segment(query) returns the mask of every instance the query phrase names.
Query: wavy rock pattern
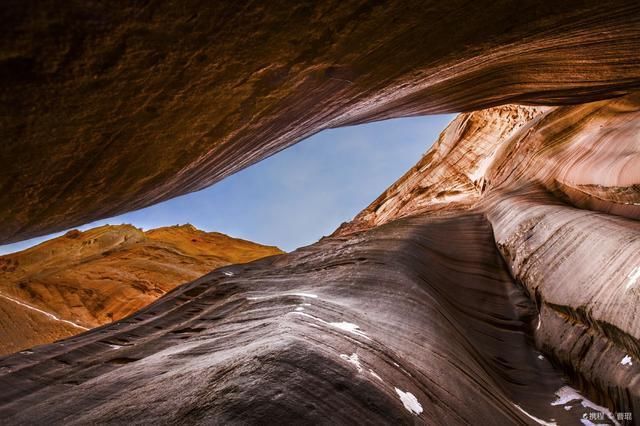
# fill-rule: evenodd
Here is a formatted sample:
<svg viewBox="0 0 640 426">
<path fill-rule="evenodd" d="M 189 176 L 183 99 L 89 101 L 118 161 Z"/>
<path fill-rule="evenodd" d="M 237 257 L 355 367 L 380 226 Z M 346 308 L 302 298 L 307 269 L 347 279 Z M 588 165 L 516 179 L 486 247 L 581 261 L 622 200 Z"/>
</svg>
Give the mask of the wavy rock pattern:
<svg viewBox="0 0 640 426">
<path fill-rule="evenodd" d="M 492 226 L 497 246 L 509 266 L 510 273 L 525 289 L 535 303 L 539 314 L 534 333 L 538 347 L 553 357 L 592 398 L 619 410 L 637 413 L 640 408 L 640 370 L 631 363 L 620 363 L 624 359 L 637 359 L 640 355 L 640 295 L 637 290 L 640 279 L 640 223 L 623 217 L 639 219 L 640 145 L 637 129 L 640 117 L 640 96 L 631 95 L 624 98 L 569 107 L 543 108 L 510 105 L 462 115 L 452 122 L 434 146 L 417 165 L 351 222 L 342 226 L 334 235 L 342 235 L 386 223 L 405 216 L 419 214 L 437 215 L 451 208 L 451 196 L 459 208 L 474 208 L 485 211 Z M 591 192 L 573 192 L 566 188 L 592 187 Z"/>
<path fill-rule="evenodd" d="M 334 0 L 293 5 L 286 1 L 271 1 L 264 4 L 189 0 L 174 4 L 153 0 L 120 7 L 95 2 L 66 4 L 31 0 L 9 2 L 0 14 L 0 136 L 4 142 L 0 148 L 0 244 L 68 228 L 156 203 L 209 185 L 322 129 L 386 118 L 440 112 L 467 111 L 507 103 L 563 104 L 589 101 L 620 95 L 640 86 L 640 6 L 636 0 L 592 1 L 470 1 L 425 2 L 421 0 L 383 3 L 360 0 Z"/>
<path fill-rule="evenodd" d="M 422 160 L 368 208 L 332 236 L 293 253 L 219 270 L 176 290 L 128 318 L 63 341 L 0 359 L 0 417 L 11 423 L 180 423 L 335 422 L 458 424 L 574 424 L 595 411 L 614 425 L 621 411 L 640 417 L 638 289 L 640 274 L 638 94 L 640 19 L 638 2 L 470 2 L 373 4 L 350 1 L 313 6 L 206 6 L 186 1 L 180 10 L 152 0 L 143 6 L 104 11 L 94 4 L 82 10 L 46 6 L 40 20 L 13 7 L 2 43 L 12 40 L 0 68 L 21 91 L 0 89 L 8 144 L 2 146 L 1 239 L 7 241 L 142 206 L 207 185 L 322 128 L 397 116 L 494 107 L 458 116 Z M 57 43 L 35 48 L 33 34 Z"/>
<path fill-rule="evenodd" d="M 533 348 L 528 325 L 535 306 L 512 281 L 493 243 L 492 228 L 481 213 L 464 211 L 439 218 L 418 217 L 394 222 L 357 235 L 331 238 L 295 252 L 244 265 L 227 267 L 180 288 L 130 318 L 62 342 L 34 349 L 32 354 L 4 358 L 0 363 L 3 394 L 0 415 L 10 423 L 26 423 L 42 417 L 53 423 L 201 422 L 240 423 L 272 419 L 284 422 L 351 422 L 358 418 L 370 423 L 410 423 L 417 421 L 454 424 L 527 423 L 531 416 L 547 419 L 578 419 L 585 409 L 566 410 L 551 404 L 564 383 L 557 370 Z"/>
</svg>

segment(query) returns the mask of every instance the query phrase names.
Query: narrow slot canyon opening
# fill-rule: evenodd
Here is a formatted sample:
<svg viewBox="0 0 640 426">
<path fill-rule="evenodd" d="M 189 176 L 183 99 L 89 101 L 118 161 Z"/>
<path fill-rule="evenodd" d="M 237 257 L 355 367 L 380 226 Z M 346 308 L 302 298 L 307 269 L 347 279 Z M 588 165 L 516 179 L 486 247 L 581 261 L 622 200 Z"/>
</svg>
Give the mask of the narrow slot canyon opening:
<svg viewBox="0 0 640 426">
<path fill-rule="evenodd" d="M 389 120 L 323 131 L 208 188 L 136 211 L 86 224 L 77 228 L 0 247 L 0 321 L 2 325 L 0 354 L 13 352 L 80 333 L 85 330 L 115 321 L 133 313 L 175 288 L 222 266 L 241 263 L 294 250 L 315 242 L 336 230 L 342 222 L 349 221 L 416 163 L 431 146 L 455 115 L 448 114 Z"/>
</svg>

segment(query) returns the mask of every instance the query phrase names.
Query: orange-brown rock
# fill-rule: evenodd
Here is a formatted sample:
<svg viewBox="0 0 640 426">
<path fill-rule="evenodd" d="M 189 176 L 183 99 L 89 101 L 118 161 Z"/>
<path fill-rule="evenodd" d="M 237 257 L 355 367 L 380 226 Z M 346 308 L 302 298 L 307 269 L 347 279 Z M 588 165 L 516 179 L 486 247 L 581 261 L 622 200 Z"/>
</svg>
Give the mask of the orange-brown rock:
<svg viewBox="0 0 640 426">
<path fill-rule="evenodd" d="M 224 265 L 247 262 L 263 257 L 282 253 L 279 249 L 229 237 L 223 234 L 200 231 L 191 225 L 158 228 L 144 232 L 130 225 L 111 226 L 107 225 L 82 232 L 75 230 L 24 251 L 0 257 L 0 355 L 60 339 L 122 318 L 147 305 L 177 286 Z"/>
<path fill-rule="evenodd" d="M 617 96 L 640 86 L 640 4 L 635 0 L 541 1 L 394 1 L 336 0 L 295 4 L 280 0 L 257 4 L 188 0 L 172 3 L 155 0 L 117 6 L 100 2 L 26 1 L 9 1 L 0 13 L 0 222 L 0 243 L 57 231 L 159 202 L 209 185 L 322 129 L 384 118 L 477 109 L 507 103 L 567 104 Z"/>
</svg>

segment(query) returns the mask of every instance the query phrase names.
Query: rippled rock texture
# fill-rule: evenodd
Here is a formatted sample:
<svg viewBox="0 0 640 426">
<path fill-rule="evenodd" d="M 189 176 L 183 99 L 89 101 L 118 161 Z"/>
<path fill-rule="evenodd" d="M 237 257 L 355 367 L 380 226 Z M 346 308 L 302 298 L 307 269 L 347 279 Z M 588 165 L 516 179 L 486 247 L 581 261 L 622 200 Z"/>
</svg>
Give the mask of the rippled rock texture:
<svg viewBox="0 0 640 426">
<path fill-rule="evenodd" d="M 2 240 L 9 241 L 142 206 L 207 185 L 323 128 L 398 116 L 448 111 L 470 111 L 456 118 L 417 165 L 353 220 L 313 246 L 243 265 L 225 267 L 177 289 L 130 317 L 66 340 L 0 359 L 0 417 L 8 423 L 281 423 L 572 424 L 589 419 L 615 423 L 640 416 L 640 316 L 639 135 L 640 17 L 638 2 L 444 2 L 362 3 L 347 1 L 298 6 L 220 5 L 150 2 L 116 9 L 94 3 L 73 8 L 44 3 L 38 16 L 27 5 L 4 10 L 2 74 L 10 77 L 0 91 L 7 144 L 0 146 Z"/>
<path fill-rule="evenodd" d="M 534 332 L 537 346 L 543 350 L 595 399 L 619 410 L 637 413 L 640 408 L 639 370 L 633 363 L 640 355 L 640 256 L 640 193 L 638 185 L 640 181 L 640 95 L 631 95 L 624 98 L 568 107 L 529 107 L 510 105 L 462 115 L 455 119 L 419 163 L 351 222 L 342 226 L 335 234 L 343 235 L 416 214 L 439 216 L 453 207 L 481 209 L 491 223 L 496 243 L 513 276 L 535 303 L 538 314 Z"/>
<path fill-rule="evenodd" d="M 35 348 L 32 353 L 1 360 L 3 396 L 0 415 L 11 423 L 27 423 L 37 418 L 56 423 L 206 422 L 235 423 L 269 421 L 288 422 L 351 423 L 358 419 L 368 423 L 409 423 L 420 421 L 444 424 L 498 424 L 525 423 L 534 417 L 574 419 L 586 411 L 580 407 L 570 411 L 552 404 L 563 383 L 559 372 L 534 348 L 528 329 L 535 305 L 512 280 L 494 244 L 490 225 L 482 213 L 467 210 L 436 218 L 420 217 L 401 220 L 350 237 L 334 237 L 289 254 L 240 266 L 226 267 L 178 289 L 128 319 L 49 346 Z"/>
<path fill-rule="evenodd" d="M 193 280 L 216 268 L 234 263 L 243 263 L 283 252 L 275 247 L 266 246 L 216 233 L 208 233 L 187 225 L 158 228 L 144 232 L 130 225 L 107 225 L 82 232 L 75 230 L 24 251 L 0 257 L 0 354 L 6 354 L 41 344 L 52 342 L 125 317 L 144 307 L 180 284 Z"/>
<path fill-rule="evenodd" d="M 334 0 L 318 2 L 217 2 L 189 0 L 172 3 L 156 0 L 116 6 L 106 2 L 10 1 L 0 11 L 0 221 L 0 242 L 8 242 L 57 231 L 136 209 L 209 185 L 324 128 L 386 118 L 430 113 L 467 111 L 505 103 L 567 104 L 617 96 L 640 86 L 640 5 L 636 0 L 592 1 L 473 1 L 469 0 L 380 2 L 359 0 Z"/>
<path fill-rule="evenodd" d="M 590 416 L 610 424 L 625 423 L 618 415 L 640 416 L 638 304 L 640 229 L 634 213 L 635 167 L 627 167 L 639 158 L 640 142 L 634 129 L 640 110 L 639 96 L 565 107 L 534 107 L 507 105 L 458 116 L 422 160 L 368 208 L 332 236 L 294 252 L 242 265 L 225 267 L 177 289 L 128 318 L 66 340 L 0 360 L 3 400 L 0 415 L 11 423 L 28 423 L 36 419 L 56 423 L 194 423 L 199 422 L 258 423 L 267 419 L 280 422 L 347 423 L 357 419 L 370 423 L 480 424 L 573 424 Z M 592 204 L 588 194 L 576 199 L 563 188 L 599 184 L 598 199 L 606 204 Z"/>
</svg>

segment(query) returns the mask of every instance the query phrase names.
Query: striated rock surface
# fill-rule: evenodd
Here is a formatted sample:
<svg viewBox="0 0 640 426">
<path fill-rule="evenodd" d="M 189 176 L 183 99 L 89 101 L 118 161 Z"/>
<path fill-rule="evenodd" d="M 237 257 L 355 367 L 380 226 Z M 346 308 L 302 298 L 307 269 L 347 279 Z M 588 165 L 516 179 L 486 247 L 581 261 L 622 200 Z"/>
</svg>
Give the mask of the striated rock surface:
<svg viewBox="0 0 640 426">
<path fill-rule="evenodd" d="M 0 244 L 45 234 L 142 207 L 207 186 L 322 129 L 379 119 L 439 112 L 466 111 L 512 102 L 554 105 L 584 102 L 616 96 L 640 87 L 640 6 L 636 0 L 594 1 L 430 1 L 376 2 L 360 0 L 305 2 L 270 1 L 264 4 L 189 0 L 172 3 L 154 0 L 116 6 L 104 2 L 11 1 L 0 12 L 0 219 Z M 570 191 L 598 191 L 583 186 Z"/>
<path fill-rule="evenodd" d="M 536 307 L 512 280 L 494 244 L 490 224 L 480 212 L 464 211 L 433 218 L 423 216 L 396 221 L 356 235 L 330 238 L 295 252 L 243 265 L 225 267 L 176 290 L 127 319 L 51 345 L 35 348 L 30 354 L 11 356 L 0 360 L 2 397 L 0 416 L 10 423 L 28 423 L 36 419 L 65 424 L 106 423 L 258 423 L 266 421 L 305 423 L 350 423 L 357 419 L 366 423 L 509 424 L 528 423 L 534 418 L 574 421 L 587 411 L 583 406 L 570 411 L 552 403 L 558 399 L 556 392 L 565 385 L 560 373 L 533 347 L 529 324 Z"/>
<path fill-rule="evenodd" d="M 635 166 L 640 150 L 635 124 L 640 113 L 640 97 L 634 94 L 623 98 L 574 106 L 546 107 L 505 105 L 458 116 L 419 163 L 353 220 L 326 239 L 297 251 L 242 265 L 224 267 L 172 292 L 128 318 L 72 338 L 0 359 L 1 416 L 10 423 L 25 424 L 42 418 L 52 423 L 258 423 L 268 420 L 309 423 L 347 423 L 357 419 L 370 423 L 481 424 L 575 424 L 591 415 L 609 424 L 624 424 L 624 415 L 640 417 L 639 274 L 640 227 L 634 208 L 637 201 Z M 595 185 L 599 191 L 576 197 L 564 188 Z"/>
<path fill-rule="evenodd" d="M 3 10 L 2 63 L 2 127 L 0 212 L 1 240 L 10 241 L 142 206 L 206 186 L 323 128 L 398 116 L 487 108 L 459 115 L 420 162 L 357 217 L 320 242 L 288 254 L 222 268 L 174 290 L 129 317 L 73 337 L 0 359 L 0 416 L 7 424 L 251 423 L 528 424 L 574 424 L 590 418 L 611 424 L 631 423 L 640 416 L 640 271 L 639 150 L 640 15 L 637 1 L 375 3 L 347 1 L 298 6 L 182 3 L 147 2 L 128 7 L 42 5 L 34 15 L 27 3 Z"/>
<path fill-rule="evenodd" d="M 513 276 L 535 303 L 538 315 L 534 333 L 538 347 L 550 356 L 597 401 L 620 410 L 637 413 L 640 408 L 640 372 L 631 361 L 640 358 L 640 223 L 634 219 L 640 219 L 640 138 L 640 95 L 631 95 L 624 98 L 569 107 L 543 108 L 510 105 L 461 115 L 452 122 L 434 146 L 417 165 L 351 222 L 342 226 L 334 235 L 343 235 L 392 221 L 400 217 L 418 214 L 438 215 L 456 205 L 460 208 L 475 208 L 484 211 L 493 228 L 496 243 Z"/>
<path fill-rule="evenodd" d="M 178 285 L 196 278 L 216 268 L 233 263 L 243 263 L 267 256 L 283 253 L 279 249 L 229 237 L 223 234 L 200 231 L 191 225 L 186 225 L 153 229 L 145 232 L 130 225 L 107 225 L 82 232 L 75 230 L 24 251 L 0 257 L 0 354 L 6 354 L 63 338 L 122 318 L 149 304 Z"/>
</svg>

